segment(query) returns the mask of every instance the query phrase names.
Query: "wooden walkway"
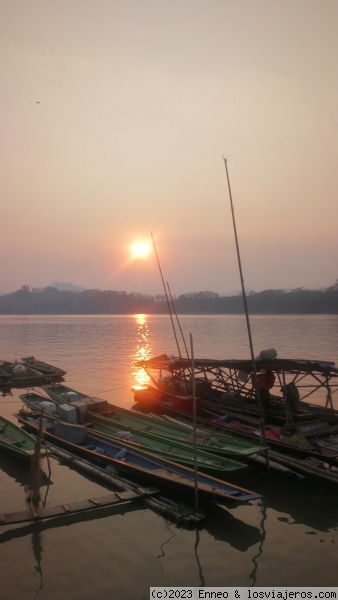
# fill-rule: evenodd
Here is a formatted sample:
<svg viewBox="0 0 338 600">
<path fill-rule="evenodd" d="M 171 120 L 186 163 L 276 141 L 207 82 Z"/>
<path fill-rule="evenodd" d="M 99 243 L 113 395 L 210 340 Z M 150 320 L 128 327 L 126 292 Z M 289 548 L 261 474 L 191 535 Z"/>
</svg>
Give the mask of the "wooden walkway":
<svg viewBox="0 0 338 600">
<path fill-rule="evenodd" d="M 191 508 L 185 508 L 173 501 L 162 497 L 158 489 L 151 487 L 141 487 L 135 483 L 122 477 L 117 473 L 112 473 L 79 457 L 52 444 L 48 443 L 46 445 L 50 453 L 60 460 L 70 464 L 75 468 L 83 471 L 90 476 L 101 480 L 107 485 L 113 486 L 116 490 L 102 497 L 88 499 L 83 501 L 36 509 L 32 505 L 24 511 L 0 514 L 0 527 L 14 524 L 39 522 L 54 518 L 77 514 L 96 509 L 122 506 L 137 501 L 143 501 L 147 507 L 162 514 L 167 518 L 173 519 L 183 525 L 194 526 L 205 521 L 205 514 Z"/>
<path fill-rule="evenodd" d="M 0 514 L 0 526 L 35 521 L 79 513 L 85 511 L 101 508 L 106 508 L 115 505 L 119 505 L 129 503 L 159 493 L 155 488 L 139 488 L 138 491 L 129 490 L 113 492 L 101 497 L 88 499 L 83 501 L 79 501 L 67 504 L 58 505 L 53 507 L 35 508 L 32 506 L 25 511 Z"/>
</svg>

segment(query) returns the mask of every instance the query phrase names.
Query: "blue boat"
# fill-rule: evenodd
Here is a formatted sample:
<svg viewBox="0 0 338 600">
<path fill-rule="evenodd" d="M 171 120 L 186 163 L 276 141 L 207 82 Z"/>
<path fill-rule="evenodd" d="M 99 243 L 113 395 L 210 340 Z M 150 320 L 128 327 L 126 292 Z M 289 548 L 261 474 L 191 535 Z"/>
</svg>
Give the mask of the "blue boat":
<svg viewBox="0 0 338 600">
<path fill-rule="evenodd" d="M 131 442 L 127 443 L 103 436 L 96 433 L 92 435 L 83 425 L 70 424 L 53 417 L 42 416 L 38 413 L 22 411 L 15 416 L 21 424 L 29 430 L 36 433 L 39 428 L 40 419 L 43 418 L 43 429 L 45 438 L 53 443 L 100 466 L 115 468 L 119 472 L 126 473 L 144 481 L 145 480 L 155 485 L 194 492 L 195 488 L 195 475 L 194 470 L 174 462 L 156 457 Z M 242 503 L 261 498 L 258 494 L 203 473 L 197 472 L 198 492 L 209 498 L 227 503 Z"/>
</svg>

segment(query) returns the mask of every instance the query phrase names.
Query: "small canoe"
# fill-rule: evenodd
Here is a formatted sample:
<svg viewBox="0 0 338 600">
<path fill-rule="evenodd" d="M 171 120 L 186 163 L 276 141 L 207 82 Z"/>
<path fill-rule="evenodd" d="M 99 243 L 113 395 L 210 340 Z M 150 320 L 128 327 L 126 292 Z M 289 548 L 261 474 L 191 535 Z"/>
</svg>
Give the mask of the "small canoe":
<svg viewBox="0 0 338 600">
<path fill-rule="evenodd" d="M 27 356 L 29 357 L 24 357 L 20 359 L 22 364 L 32 368 L 43 374 L 45 376 L 51 379 L 61 379 L 66 373 L 66 371 L 55 366 L 39 360 L 32 356 Z"/>
<path fill-rule="evenodd" d="M 54 417 L 43 416 L 43 428 L 46 439 L 96 464 L 116 469 L 118 472 L 127 473 L 143 481 L 149 481 L 158 486 L 164 486 L 173 489 L 185 490 L 193 493 L 195 489 L 195 474 L 193 470 L 172 461 L 162 459 L 151 454 L 137 445 L 120 441 L 100 435 L 89 433 L 84 426 L 66 423 Z M 203 473 L 197 472 L 197 480 L 199 492 L 211 499 L 228 503 L 248 502 L 260 498 L 261 496 L 245 489 Z M 41 415 L 36 412 L 22 412 L 15 415 L 19 422 L 31 431 L 38 431 Z"/>
<path fill-rule="evenodd" d="M 104 435 L 108 437 L 134 443 L 145 447 L 148 452 L 165 459 L 174 460 L 176 462 L 193 468 L 195 463 L 194 447 L 191 442 L 183 442 L 163 437 L 147 431 L 143 431 L 134 427 L 99 416 L 89 412 L 86 416 L 86 422 L 90 424 L 90 431 Z M 204 450 L 196 449 L 196 460 L 197 468 L 203 471 L 210 471 L 221 475 L 247 467 L 242 463 Z M 34 410 L 44 409 L 44 413 L 53 413 L 59 416 L 58 409 L 63 405 L 56 405 L 55 403 L 46 401 L 46 398 L 35 392 L 20 395 L 20 397 L 27 406 Z"/>
<path fill-rule="evenodd" d="M 36 442 L 35 438 L 14 423 L 0 416 L 0 450 L 8 453 L 17 458 L 25 460 L 29 460 L 34 454 Z M 41 455 L 45 454 L 45 450 L 41 450 Z"/>
<path fill-rule="evenodd" d="M 136 428 L 155 435 L 185 443 L 192 444 L 193 438 L 193 434 L 192 427 L 183 423 L 169 423 L 164 419 L 157 416 L 140 413 L 108 403 L 104 405 L 104 413 L 102 416 L 119 423 L 121 428 Z M 201 429 L 197 429 L 197 449 L 204 450 L 224 456 L 245 458 L 260 451 L 261 447 L 254 442 L 233 437 L 217 432 L 216 427 L 212 432 Z M 43 390 L 47 393 L 52 400 L 58 403 L 66 401 L 71 401 L 71 397 L 84 400 L 89 397 L 64 385 L 59 385 L 55 386 L 42 386 Z M 90 412 L 88 419 L 90 422 L 94 417 L 93 412 L 93 407 L 88 403 L 88 409 Z"/>
</svg>

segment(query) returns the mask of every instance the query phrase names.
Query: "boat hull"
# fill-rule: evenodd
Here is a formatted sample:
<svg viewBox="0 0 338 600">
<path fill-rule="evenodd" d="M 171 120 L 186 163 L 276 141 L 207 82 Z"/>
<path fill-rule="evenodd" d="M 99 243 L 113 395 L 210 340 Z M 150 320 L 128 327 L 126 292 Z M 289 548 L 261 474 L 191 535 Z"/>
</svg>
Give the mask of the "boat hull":
<svg viewBox="0 0 338 600">
<path fill-rule="evenodd" d="M 1 450 L 12 456 L 21 460 L 29 461 L 32 457 L 34 455 L 36 442 L 35 438 L 33 437 L 16 425 L 3 417 L 0 417 L 0 446 Z M 45 456 L 45 450 L 42 449 L 40 455 Z"/>
<path fill-rule="evenodd" d="M 43 417 L 45 437 L 56 445 L 60 446 L 101 466 L 112 467 L 120 472 L 135 476 L 140 479 L 150 481 L 154 484 L 182 490 L 195 491 L 195 475 L 193 470 L 168 460 L 162 460 L 153 456 L 145 451 L 130 447 L 120 442 L 100 436 L 86 433 L 81 444 L 55 434 L 55 424 L 60 424 L 67 432 L 67 424 L 57 420 Z M 247 490 L 202 473 L 198 472 L 197 476 L 199 492 L 208 497 L 219 501 L 235 503 L 246 502 L 260 498 L 261 496 Z M 40 415 L 36 413 L 20 413 L 15 415 L 19 422 L 31 431 L 38 431 Z M 80 430 L 75 429 L 77 435 Z"/>
</svg>

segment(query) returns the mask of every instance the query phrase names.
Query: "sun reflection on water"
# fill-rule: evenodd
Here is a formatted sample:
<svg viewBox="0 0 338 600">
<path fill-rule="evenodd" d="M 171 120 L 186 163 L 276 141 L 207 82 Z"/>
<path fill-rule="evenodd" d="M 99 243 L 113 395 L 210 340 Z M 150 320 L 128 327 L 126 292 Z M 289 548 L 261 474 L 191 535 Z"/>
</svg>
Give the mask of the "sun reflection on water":
<svg viewBox="0 0 338 600">
<path fill-rule="evenodd" d="M 151 355 L 151 349 L 149 328 L 148 321 L 148 315 L 144 314 L 138 314 L 134 315 L 137 327 L 136 336 L 136 346 L 134 356 L 134 362 L 149 359 Z M 142 367 L 138 367 L 135 363 L 132 371 L 133 383 L 133 388 L 141 388 L 149 384 L 150 379 Z"/>
</svg>

